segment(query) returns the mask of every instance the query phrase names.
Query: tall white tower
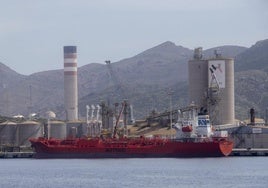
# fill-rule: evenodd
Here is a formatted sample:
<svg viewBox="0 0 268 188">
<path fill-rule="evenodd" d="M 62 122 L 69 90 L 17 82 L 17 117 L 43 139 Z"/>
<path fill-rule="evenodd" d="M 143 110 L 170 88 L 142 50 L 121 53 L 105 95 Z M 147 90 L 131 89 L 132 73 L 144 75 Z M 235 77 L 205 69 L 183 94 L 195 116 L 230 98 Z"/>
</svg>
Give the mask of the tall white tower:
<svg viewBox="0 0 268 188">
<path fill-rule="evenodd" d="M 66 116 L 66 120 L 69 121 L 74 121 L 78 119 L 78 98 L 77 77 L 77 51 L 76 46 L 64 46 L 64 100 Z"/>
<path fill-rule="evenodd" d="M 229 58 L 217 57 L 212 59 L 208 59 L 208 68 L 214 67 L 213 71 L 216 76 L 219 86 L 218 102 L 213 106 L 214 105 L 209 105 L 211 109 L 209 109 L 210 113 L 210 115 L 214 115 L 213 123 L 216 124 L 234 124 L 235 122 L 235 112 L 234 83 L 234 58 Z M 209 83 L 211 82 L 211 77 L 212 76 L 208 75 Z M 210 75 L 210 70 L 209 73 Z"/>
</svg>

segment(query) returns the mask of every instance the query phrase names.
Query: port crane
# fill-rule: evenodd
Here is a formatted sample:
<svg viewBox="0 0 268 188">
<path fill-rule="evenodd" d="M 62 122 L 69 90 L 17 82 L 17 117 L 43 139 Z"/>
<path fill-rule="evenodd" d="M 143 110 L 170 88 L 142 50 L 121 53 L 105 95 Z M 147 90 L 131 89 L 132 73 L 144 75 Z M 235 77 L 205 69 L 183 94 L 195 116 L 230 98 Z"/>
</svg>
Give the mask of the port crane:
<svg viewBox="0 0 268 188">
<path fill-rule="evenodd" d="M 112 136 L 113 137 L 115 138 L 118 133 L 118 129 L 120 120 L 120 118 L 121 120 L 123 115 L 124 134 L 125 135 L 127 135 L 127 126 L 126 128 L 127 121 L 126 123 L 128 111 L 127 107 L 128 105 L 126 100 L 123 101 L 122 106 L 118 114 L 117 111 L 118 103 L 115 103 L 115 107 L 113 115 L 115 118 L 115 122 L 113 127 Z M 105 62 L 107 66 L 109 73 L 111 79 L 113 83 L 116 88 L 117 94 L 118 94 L 118 98 L 125 98 L 126 95 L 125 94 L 124 90 L 122 89 L 122 85 L 120 81 L 119 81 L 111 64 L 111 62 L 110 60 L 106 60 Z M 111 114 L 105 114 L 103 115 L 110 116 L 111 116 Z M 109 111 L 108 109 L 105 111 Z M 105 127 L 109 127 L 109 124 L 108 126 Z M 106 123 L 108 123 L 109 121 Z"/>
</svg>

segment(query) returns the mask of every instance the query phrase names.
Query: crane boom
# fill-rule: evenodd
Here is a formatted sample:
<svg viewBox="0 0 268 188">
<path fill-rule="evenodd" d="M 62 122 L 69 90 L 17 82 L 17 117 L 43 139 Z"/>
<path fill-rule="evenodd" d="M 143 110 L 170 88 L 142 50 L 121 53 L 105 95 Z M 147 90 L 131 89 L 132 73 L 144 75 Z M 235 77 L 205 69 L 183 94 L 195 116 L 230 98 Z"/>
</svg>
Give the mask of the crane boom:
<svg viewBox="0 0 268 188">
<path fill-rule="evenodd" d="M 114 85 L 117 86 L 118 93 L 121 98 L 125 98 L 125 94 L 122 88 L 122 84 L 121 83 L 118 79 L 115 73 L 111 64 L 111 61 L 110 60 L 106 60 L 105 62 L 109 71 L 109 72 L 111 79 L 112 80 Z"/>
</svg>

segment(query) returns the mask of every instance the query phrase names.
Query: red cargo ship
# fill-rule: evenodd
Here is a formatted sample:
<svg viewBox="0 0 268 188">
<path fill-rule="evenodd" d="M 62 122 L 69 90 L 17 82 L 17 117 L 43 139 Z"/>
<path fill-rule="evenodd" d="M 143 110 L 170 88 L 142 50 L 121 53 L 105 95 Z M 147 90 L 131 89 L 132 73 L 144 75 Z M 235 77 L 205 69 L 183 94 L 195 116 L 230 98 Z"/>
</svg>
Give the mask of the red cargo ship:
<svg viewBox="0 0 268 188">
<path fill-rule="evenodd" d="M 44 139 L 46 138 L 29 139 L 36 152 L 36 158 L 147 158 L 190 157 L 218 157 L 227 156 L 232 152 L 233 142 L 228 140 L 226 132 L 213 132 L 209 123 L 208 115 L 202 115 L 195 119 L 196 125 L 193 124 L 193 122 L 187 121 L 187 126 L 191 126 L 191 128 L 185 128 L 185 122 L 177 123 L 174 127 L 177 131 L 177 138 L 171 139 L 164 138 L 157 136 L 153 137 L 123 138 L 115 139 L 117 138 L 82 138 L 66 139 L 62 140 L 58 139 Z"/>
<path fill-rule="evenodd" d="M 135 139 L 103 140 L 98 138 L 92 139 L 76 139 L 64 140 L 37 138 L 39 139 L 30 139 L 33 148 L 35 148 L 36 154 L 36 158 L 152 158 L 185 157 L 216 157 L 227 156 L 232 152 L 233 142 L 223 139 L 214 139 L 210 141 L 206 140 L 201 141 L 181 140 L 175 140 L 159 138 L 146 138 L 142 137 L 138 139 Z"/>
</svg>

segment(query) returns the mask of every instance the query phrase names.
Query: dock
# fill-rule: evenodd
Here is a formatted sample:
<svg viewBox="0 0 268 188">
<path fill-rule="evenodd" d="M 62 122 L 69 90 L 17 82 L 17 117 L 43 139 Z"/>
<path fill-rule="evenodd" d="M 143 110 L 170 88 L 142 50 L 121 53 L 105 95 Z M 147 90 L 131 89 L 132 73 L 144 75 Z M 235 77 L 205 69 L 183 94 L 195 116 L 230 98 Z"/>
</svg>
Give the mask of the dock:
<svg viewBox="0 0 268 188">
<path fill-rule="evenodd" d="M 268 156 L 268 148 L 234 148 L 232 151 L 231 155 L 229 156 Z"/>
<path fill-rule="evenodd" d="M 0 158 L 33 158 L 35 153 L 36 152 L 0 152 Z"/>
<path fill-rule="evenodd" d="M 268 156 L 268 148 L 234 148 L 231 153 L 230 156 L 235 157 L 242 156 L 240 157 L 244 156 L 246 157 L 247 156 Z M 35 152 L 34 152 L 28 151 L 30 152 L 0 152 L 0 158 L 34 158 Z"/>
</svg>

